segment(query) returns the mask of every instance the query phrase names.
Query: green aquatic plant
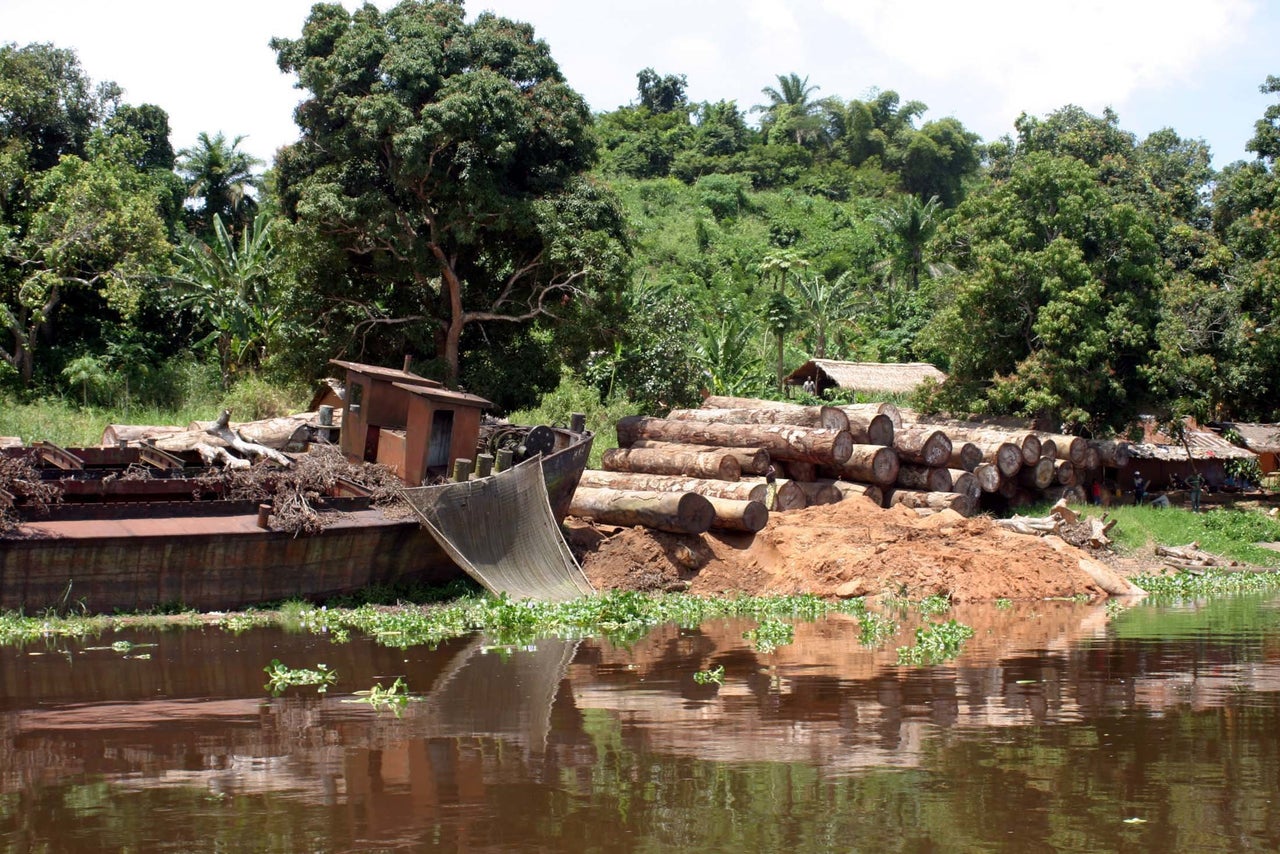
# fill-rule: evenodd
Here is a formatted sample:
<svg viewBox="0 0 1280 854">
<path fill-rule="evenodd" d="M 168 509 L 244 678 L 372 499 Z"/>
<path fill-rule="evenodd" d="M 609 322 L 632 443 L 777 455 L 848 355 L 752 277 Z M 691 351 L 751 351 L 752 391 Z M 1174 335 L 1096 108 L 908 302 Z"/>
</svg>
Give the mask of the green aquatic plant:
<svg viewBox="0 0 1280 854">
<path fill-rule="evenodd" d="M 918 627 L 915 633 L 915 645 L 898 647 L 898 665 L 910 665 L 937 664 L 953 659 L 960 654 L 965 641 L 974 635 L 974 629 L 953 619 L 943 623 L 936 623 Z"/>
<path fill-rule="evenodd" d="M 775 619 L 771 619 L 744 633 L 743 637 L 750 641 L 758 652 L 765 653 L 773 652 L 778 648 L 792 643 L 794 639 L 794 625 Z"/>
<path fill-rule="evenodd" d="M 948 596 L 940 594 L 936 594 L 923 598 L 919 604 L 919 610 L 922 615 L 927 617 L 945 613 L 951 608 L 951 602 Z"/>
<path fill-rule="evenodd" d="M 725 669 L 722 664 L 714 668 L 699 671 L 695 673 L 693 678 L 696 684 L 710 684 L 723 685 Z"/>
<path fill-rule="evenodd" d="M 1222 596 L 1250 592 L 1265 592 L 1280 589 L 1280 571 L 1254 572 L 1231 571 L 1207 567 L 1201 574 L 1181 572 L 1158 575 L 1146 575 L 1135 578 L 1134 582 L 1154 599 L 1167 598 L 1180 599 Z"/>
<path fill-rule="evenodd" d="M 1007 598 L 997 598 L 994 603 L 997 608 L 1001 610 L 1006 610 L 1012 607 L 1012 601 Z"/>
<path fill-rule="evenodd" d="M 399 717 L 404 707 L 411 702 L 421 701 L 423 697 L 409 693 L 407 686 L 402 677 L 397 677 L 393 684 L 388 688 L 384 688 L 380 682 L 375 684 L 371 689 L 354 692 L 355 696 L 341 702 L 348 703 L 366 703 L 378 711 L 389 710 Z"/>
<path fill-rule="evenodd" d="M 337 678 L 337 671 L 331 670 L 324 664 L 317 664 L 315 669 L 290 668 L 274 658 L 264 669 L 270 679 L 264 688 L 277 694 L 290 687 L 316 685 L 319 693 L 325 693 L 329 685 L 335 683 Z"/>
<path fill-rule="evenodd" d="M 897 632 L 898 624 L 893 619 L 879 614 L 867 612 L 859 616 L 859 641 L 863 646 L 872 647 L 878 647 L 888 638 L 892 636 Z"/>
</svg>

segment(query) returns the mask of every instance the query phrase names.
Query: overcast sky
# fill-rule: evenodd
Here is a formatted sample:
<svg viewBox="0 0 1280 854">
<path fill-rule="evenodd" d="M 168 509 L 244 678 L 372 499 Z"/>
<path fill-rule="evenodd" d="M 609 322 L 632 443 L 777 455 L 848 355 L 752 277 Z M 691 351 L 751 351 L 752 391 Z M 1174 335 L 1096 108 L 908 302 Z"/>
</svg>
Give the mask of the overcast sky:
<svg viewBox="0 0 1280 854">
<path fill-rule="evenodd" d="M 925 120 L 953 115 L 987 141 L 1011 132 L 1021 111 L 1040 116 L 1071 102 L 1096 113 L 1111 105 L 1124 128 L 1142 136 L 1164 126 L 1210 143 L 1217 167 L 1242 158 L 1254 124 L 1274 98 L 1257 91 L 1268 74 L 1280 74 L 1280 3 L 1255 0 L 908 0 L 674 0 L 469 0 L 469 16 L 485 10 L 532 23 L 569 80 L 597 112 L 634 102 L 637 70 L 651 66 L 660 74 L 685 74 L 691 100 L 736 100 L 744 110 L 763 101 L 761 89 L 792 71 L 819 87 L 818 96 L 862 97 L 876 87 L 928 104 Z M 0 41 L 22 44 L 39 41 L 76 49 L 86 73 L 95 81 L 114 80 L 125 89 L 127 102 L 157 104 L 169 113 L 175 149 L 191 145 L 200 131 L 247 136 L 241 147 L 264 160 L 297 137 L 291 114 L 301 95 L 278 69 L 267 41 L 274 36 L 297 37 L 309 10 L 309 0 L 221 0 L 215 4 L 178 0 L 0 0 Z"/>
</svg>

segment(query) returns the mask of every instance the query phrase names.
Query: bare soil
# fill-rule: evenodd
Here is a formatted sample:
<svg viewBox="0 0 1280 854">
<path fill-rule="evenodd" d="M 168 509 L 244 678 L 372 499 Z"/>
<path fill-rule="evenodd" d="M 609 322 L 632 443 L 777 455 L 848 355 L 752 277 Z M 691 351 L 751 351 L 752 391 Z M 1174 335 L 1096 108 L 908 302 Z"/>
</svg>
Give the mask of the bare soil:
<svg viewBox="0 0 1280 854">
<path fill-rule="evenodd" d="M 942 593 L 957 601 L 1088 596 L 1103 597 L 1119 578 L 1095 556 L 1056 537 L 1036 537 L 1005 531 L 985 517 L 965 518 L 949 510 L 925 518 L 903 506 L 886 510 L 860 499 L 771 515 L 768 525 L 756 535 L 713 532 L 702 535 L 673 535 L 642 528 L 618 528 L 570 519 L 568 540 L 597 590 L 686 591 L 702 595 L 737 593 L 752 595 L 810 594 L 839 597 L 872 596 L 888 593 L 915 599 Z"/>
</svg>

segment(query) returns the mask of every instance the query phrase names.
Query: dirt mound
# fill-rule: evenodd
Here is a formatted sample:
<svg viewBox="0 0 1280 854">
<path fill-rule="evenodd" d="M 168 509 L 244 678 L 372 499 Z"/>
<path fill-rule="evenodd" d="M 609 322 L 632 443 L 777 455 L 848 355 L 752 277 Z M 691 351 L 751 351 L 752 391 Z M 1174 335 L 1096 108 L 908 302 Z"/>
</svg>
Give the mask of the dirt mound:
<svg viewBox="0 0 1280 854">
<path fill-rule="evenodd" d="M 570 542 L 596 589 L 683 590 L 703 595 L 737 592 L 752 595 L 810 594 L 845 597 L 893 594 L 915 598 L 944 593 L 956 601 L 1105 595 L 1124 583 L 1088 554 L 1053 537 L 1041 538 L 1004 531 L 985 518 L 965 518 L 949 510 L 926 518 L 905 507 L 884 510 L 863 499 L 771 515 L 767 527 L 755 535 L 718 533 L 695 536 L 666 534 L 642 528 L 606 528 L 577 522 L 570 526 Z"/>
</svg>

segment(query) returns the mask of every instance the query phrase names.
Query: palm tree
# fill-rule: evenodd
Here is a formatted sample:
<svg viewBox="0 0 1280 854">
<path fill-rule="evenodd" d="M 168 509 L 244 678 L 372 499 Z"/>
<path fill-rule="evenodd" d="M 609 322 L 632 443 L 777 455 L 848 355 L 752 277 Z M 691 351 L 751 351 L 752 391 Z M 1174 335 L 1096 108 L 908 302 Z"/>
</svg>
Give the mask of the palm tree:
<svg viewBox="0 0 1280 854">
<path fill-rule="evenodd" d="M 200 132 L 196 146 L 179 150 L 177 169 L 187 183 L 189 198 L 201 199 L 202 207 L 199 212 L 206 230 L 211 229 L 214 218 L 220 218 L 232 234 L 237 234 L 254 215 L 257 206 L 249 191 L 258 187 L 258 181 L 252 172 L 255 167 L 263 165 L 263 161 L 237 148 L 246 137 L 238 136 L 229 142 L 221 132 L 211 137 L 206 132 Z"/>
<path fill-rule="evenodd" d="M 903 290 L 913 294 L 918 288 L 922 274 L 932 276 L 939 272 L 939 267 L 925 263 L 924 250 L 940 223 L 939 213 L 942 207 L 936 195 L 924 203 L 915 195 L 904 195 L 898 202 L 887 207 L 875 219 L 891 247 L 891 254 L 877 266 L 885 273 L 885 280 L 888 318 L 892 323 L 896 318 L 896 293 Z"/>
<path fill-rule="evenodd" d="M 734 309 L 727 310 L 716 320 L 703 320 L 697 348 L 709 391 L 717 395 L 743 396 L 757 393 L 766 383 L 764 363 L 756 350 L 754 339 L 757 329 L 755 324 L 743 321 L 741 313 Z"/>
<path fill-rule="evenodd" d="M 787 134 L 798 145 L 821 138 L 823 133 L 825 102 L 810 100 L 811 94 L 819 90 L 818 86 L 809 84 L 807 75 L 803 80 L 794 72 L 786 75 L 777 75 L 778 87 L 763 87 L 762 94 L 769 98 L 770 104 L 753 106 L 753 112 L 763 112 L 767 114 L 762 124 L 771 132 Z"/>
</svg>

